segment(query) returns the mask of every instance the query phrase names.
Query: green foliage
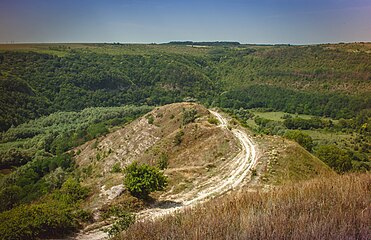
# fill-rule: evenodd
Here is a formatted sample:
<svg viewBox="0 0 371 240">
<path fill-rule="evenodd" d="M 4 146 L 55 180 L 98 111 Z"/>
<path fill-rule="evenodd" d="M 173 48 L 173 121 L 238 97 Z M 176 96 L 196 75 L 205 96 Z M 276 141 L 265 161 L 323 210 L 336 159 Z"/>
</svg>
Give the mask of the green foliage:
<svg viewBox="0 0 371 240">
<path fill-rule="evenodd" d="M 250 111 L 242 108 L 237 109 L 229 108 L 223 108 L 222 110 L 226 112 L 232 116 L 234 118 L 238 119 L 243 126 L 246 126 L 246 124 L 248 120 L 253 118 L 255 116 Z"/>
<path fill-rule="evenodd" d="M 215 87 L 214 82 L 210 80 L 206 73 L 212 70 L 206 69 L 202 71 L 205 60 L 185 55 L 150 55 L 146 54 L 140 55 L 107 55 L 104 51 L 99 54 L 84 50 L 72 50 L 62 57 L 47 55 L 38 53 L 12 52 L 0 53 L 4 60 L 0 66 L 0 72 L 8 72 L 10 76 L 15 76 L 20 79 L 27 79 L 27 83 L 22 81 L 16 89 L 10 89 L 14 84 L 13 79 L 5 79 L 0 81 L 0 91 L 5 99 L 0 99 L 2 108 L 1 112 L 13 113 L 0 119 L 1 126 L 3 131 L 9 128 L 12 124 L 16 126 L 26 121 L 48 113 L 59 111 L 77 111 L 89 107 L 107 107 L 134 104 L 160 105 L 180 101 L 186 97 L 201 99 L 208 98 Z M 19 99 L 19 104 L 14 106 L 15 101 L 11 99 Z"/>
<path fill-rule="evenodd" d="M 323 145 L 318 148 L 316 152 L 319 158 L 332 168 L 339 173 L 343 173 L 351 170 L 352 168 L 352 164 L 351 159 L 347 151 L 343 150 L 339 148 L 334 145 Z"/>
<path fill-rule="evenodd" d="M 74 179 L 70 177 L 63 184 L 60 190 L 54 193 L 54 197 L 60 201 L 65 203 L 68 204 L 72 204 L 77 202 L 87 197 L 89 192 L 88 188 L 83 187 Z"/>
<path fill-rule="evenodd" d="M 176 146 L 180 145 L 183 139 L 182 138 L 184 134 L 184 132 L 185 131 L 181 130 L 177 132 L 175 136 L 174 141 L 175 146 Z"/>
<path fill-rule="evenodd" d="M 3 178 L 0 183 L 0 187 L 5 189 L 9 187 L 16 186 L 20 187 L 22 189 L 17 196 L 20 202 L 25 203 L 30 202 L 52 191 L 61 187 L 63 182 L 64 182 L 68 172 L 72 170 L 74 163 L 71 155 L 67 154 L 54 157 L 36 159 L 19 168 L 15 171 Z M 0 203 L 4 205 L 8 205 L 2 201 Z"/>
<path fill-rule="evenodd" d="M 189 123 L 194 122 L 197 117 L 198 117 L 197 114 L 197 110 L 195 109 L 191 109 L 189 110 L 185 110 L 183 113 L 183 122 L 182 120 L 183 125 L 185 125 Z"/>
<path fill-rule="evenodd" d="M 88 127 L 86 131 L 89 139 L 93 139 L 104 134 L 108 133 L 108 129 L 105 124 L 106 123 L 100 122 L 102 123 L 93 124 Z"/>
<path fill-rule="evenodd" d="M 36 94 L 30 85 L 26 82 L 20 79 L 16 78 L 3 78 L 0 73 L 0 131 L 5 131 L 12 126 L 16 126 L 30 119 L 36 118 L 49 113 L 48 106 L 49 108 L 50 103 L 47 99 L 39 94 Z M 1 66 L 0 71 L 1 73 Z"/>
<path fill-rule="evenodd" d="M 17 204 L 19 203 L 22 189 L 18 186 L 14 185 L 12 185 L 2 189 L 0 192 L 0 212 L 2 212 L 8 210 L 12 208 Z"/>
<path fill-rule="evenodd" d="M 214 117 L 210 117 L 209 116 L 208 121 L 210 124 L 218 125 L 219 123 L 218 119 L 217 119 Z"/>
<path fill-rule="evenodd" d="M 161 153 L 161 154 L 158 160 L 157 165 L 160 170 L 163 170 L 167 168 L 169 163 L 169 158 L 167 154 L 165 153 Z"/>
<path fill-rule="evenodd" d="M 63 185 L 61 189 L 56 191 L 52 194 L 40 202 L 26 205 L 21 205 L 11 209 L 11 210 L 0 213 L 0 234 L 3 239 L 34 239 L 56 237 L 60 237 L 75 230 L 78 226 L 78 221 L 81 220 L 86 219 L 86 214 L 81 214 L 81 211 L 79 211 L 77 203 L 87 196 L 87 190 L 70 177 Z"/>
<path fill-rule="evenodd" d="M 294 131 L 287 131 L 284 136 L 289 139 L 291 139 L 297 142 L 307 150 L 310 151 L 312 151 L 313 145 L 313 141 L 311 137 L 309 135 L 297 130 L 292 130 Z"/>
<path fill-rule="evenodd" d="M 294 118 L 288 118 L 284 120 L 284 125 L 289 129 L 315 129 L 322 128 L 326 125 L 325 124 L 322 120 L 318 118 L 304 119 L 296 117 Z"/>
<path fill-rule="evenodd" d="M 286 112 L 308 114 L 319 116 L 325 116 L 335 118 L 350 118 L 354 116 L 363 109 L 366 109 L 370 104 L 371 98 L 367 97 L 361 97 L 339 94 L 315 92 L 305 92 L 273 86 L 251 85 L 251 86 L 241 89 L 232 90 L 220 95 L 216 103 L 219 106 L 223 108 L 234 108 L 236 109 L 243 108 L 247 109 L 252 108 L 260 108 L 264 107 Z"/>
<path fill-rule="evenodd" d="M 118 219 L 114 222 L 112 226 L 109 227 L 104 229 L 104 231 L 110 236 L 108 237 L 113 237 L 119 235 L 119 233 L 120 233 L 125 230 L 131 225 L 135 222 L 135 217 L 133 214 L 126 212 L 120 212 L 117 217 Z"/>
<path fill-rule="evenodd" d="M 82 144 L 87 141 L 107 133 L 109 127 L 119 125 L 136 118 L 152 109 L 151 107 L 143 106 L 140 107 L 128 106 L 123 107 L 101 108 L 93 108 L 85 109 L 80 112 L 62 112 L 54 113 L 46 117 L 42 117 L 36 120 L 31 121 L 10 129 L 1 135 L 0 150 L 0 168 L 9 168 L 13 166 L 20 166 L 30 161 L 37 151 L 45 152 L 41 155 L 48 153 L 60 155 L 74 147 Z"/>
<path fill-rule="evenodd" d="M 167 183 L 167 179 L 156 167 L 152 167 L 148 165 L 144 164 L 139 165 L 136 161 L 125 168 L 125 175 L 124 184 L 133 196 L 140 198 L 146 198 L 151 192 L 155 191 L 162 190 L 166 187 Z"/>
<path fill-rule="evenodd" d="M 35 153 L 35 150 L 31 149 L 27 149 L 11 148 L 1 151 L 0 152 L 0 169 L 3 168 L 9 168 L 15 166 L 20 166 L 25 164 L 30 161 Z"/>
<path fill-rule="evenodd" d="M 154 119 L 153 115 L 149 114 L 151 115 L 147 115 L 146 117 L 148 121 L 148 124 L 153 124 L 154 123 Z"/>
<path fill-rule="evenodd" d="M 52 202 L 38 204 L 26 205 L 22 205 L 0 214 L 0 234 L 3 239 L 36 239 L 41 237 L 60 236 L 74 230 L 77 226 L 75 220 L 72 216 L 71 211 L 69 207 L 56 201 L 50 201 Z"/>
<path fill-rule="evenodd" d="M 351 118 L 370 105 L 369 91 L 367 87 L 370 69 L 370 55 L 364 52 L 331 50 L 326 46 L 264 46 L 238 45 L 237 49 L 235 43 L 199 43 L 212 45 L 208 48 L 193 48 L 178 44 L 162 45 L 115 45 L 103 44 L 88 48 L 82 46 L 71 49 L 52 46 L 46 51 L 32 47 L 36 52 L 23 52 L 9 51 L 0 53 L 0 72 L 4 73 L 0 80 L 0 124 L 2 131 L 37 117 L 58 111 L 77 111 L 89 107 L 104 107 L 136 104 L 161 105 L 186 99 L 196 99 L 207 105 L 213 104 L 223 107 L 236 108 L 268 107 L 291 113 L 295 112 L 337 118 Z M 53 54 L 48 56 L 45 52 Z"/>
<path fill-rule="evenodd" d="M 121 166 L 119 162 L 115 163 L 112 167 L 111 172 L 114 173 L 118 173 L 122 171 Z"/>
</svg>

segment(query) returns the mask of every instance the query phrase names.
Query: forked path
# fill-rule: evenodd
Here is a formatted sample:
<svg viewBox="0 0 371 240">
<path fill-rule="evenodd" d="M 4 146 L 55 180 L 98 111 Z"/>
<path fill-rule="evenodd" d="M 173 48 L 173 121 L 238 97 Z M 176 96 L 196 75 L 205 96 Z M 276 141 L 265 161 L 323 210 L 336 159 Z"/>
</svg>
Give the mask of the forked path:
<svg viewBox="0 0 371 240">
<path fill-rule="evenodd" d="M 218 174 L 201 183 L 191 191 L 185 192 L 170 196 L 166 196 L 160 199 L 163 203 L 170 199 L 169 203 L 157 208 L 152 208 L 138 212 L 137 217 L 138 221 L 144 221 L 149 219 L 153 220 L 172 213 L 181 211 L 187 208 L 191 208 L 196 205 L 216 196 L 220 196 L 230 190 L 239 187 L 250 171 L 257 163 L 256 150 L 255 145 L 244 131 L 238 129 L 228 130 L 228 121 L 216 111 L 209 110 L 220 122 L 219 127 L 226 131 L 231 131 L 241 144 L 241 151 L 234 157 L 228 161 L 225 161 L 218 171 Z M 96 230 L 79 234 L 75 239 L 104 239 L 108 236 L 100 229 L 96 229 Z"/>
</svg>

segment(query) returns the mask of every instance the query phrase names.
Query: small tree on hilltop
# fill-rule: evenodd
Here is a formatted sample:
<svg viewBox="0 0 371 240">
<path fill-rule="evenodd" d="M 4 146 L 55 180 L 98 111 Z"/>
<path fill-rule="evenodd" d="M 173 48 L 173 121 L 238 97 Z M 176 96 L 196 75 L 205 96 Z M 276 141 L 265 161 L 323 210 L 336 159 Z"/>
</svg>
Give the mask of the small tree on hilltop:
<svg viewBox="0 0 371 240">
<path fill-rule="evenodd" d="M 159 169 L 155 167 L 150 166 L 146 164 L 139 165 L 136 161 L 125 168 L 125 173 L 124 184 L 132 195 L 141 198 L 147 198 L 150 193 L 154 191 L 162 190 L 166 187 L 167 183 L 167 179 Z"/>
</svg>

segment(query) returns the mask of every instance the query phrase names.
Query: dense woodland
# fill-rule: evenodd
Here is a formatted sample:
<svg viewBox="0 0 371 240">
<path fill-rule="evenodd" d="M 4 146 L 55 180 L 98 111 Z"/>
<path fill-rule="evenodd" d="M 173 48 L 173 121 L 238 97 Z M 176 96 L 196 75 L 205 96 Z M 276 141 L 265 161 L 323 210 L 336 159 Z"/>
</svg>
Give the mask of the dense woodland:
<svg viewBox="0 0 371 240">
<path fill-rule="evenodd" d="M 352 118 L 363 109 L 371 107 L 370 86 L 371 74 L 371 55 L 364 52 L 353 53 L 342 51 L 330 50 L 322 46 L 297 47 L 289 46 L 255 47 L 238 45 L 240 47 L 219 46 L 196 50 L 198 54 L 180 54 L 172 48 L 162 46 L 158 52 L 142 51 L 137 54 L 132 52 L 125 54 L 126 49 L 132 49 L 124 45 L 106 46 L 108 54 L 102 53 L 105 49 L 104 45 L 97 48 L 81 48 L 71 49 L 64 47 L 49 47 L 63 53 L 63 56 L 32 52 L 3 51 L 0 55 L 0 90 L 1 114 L 0 125 L 2 131 L 31 119 L 58 111 L 77 111 L 89 107 L 119 106 L 129 104 L 162 105 L 168 103 L 181 101 L 187 98 L 194 98 L 207 105 L 237 108 L 266 107 L 294 113 L 305 113 L 320 116 L 329 116 L 335 118 Z M 180 50 L 187 47 L 180 45 Z"/>
<path fill-rule="evenodd" d="M 183 101 L 197 101 L 209 107 L 220 107 L 244 124 L 252 119 L 258 127 L 254 131 L 261 134 L 279 135 L 294 140 L 316 155 L 339 173 L 350 171 L 370 171 L 369 157 L 371 132 L 371 55 L 363 51 L 348 51 L 341 48 L 332 50 L 327 46 L 259 46 L 220 42 L 212 43 L 176 42 L 163 45 L 134 45 L 110 44 L 71 46 L 55 45 L 40 49 L 12 51 L 0 51 L 0 172 L 0 232 L 6 233 L 5 239 L 14 239 L 47 237 L 74 230 L 82 222 L 90 220 L 90 213 L 78 210 L 79 203 L 88 196 L 88 190 L 78 185 L 79 173 L 75 171 L 72 148 L 109 132 L 111 128 L 119 127 L 146 113 L 156 106 Z M 321 146 L 301 130 L 324 129 L 329 131 L 354 133 L 359 140 L 345 148 L 331 144 Z M 250 111 L 251 107 L 292 113 L 314 115 L 310 120 L 287 115 L 283 121 L 274 121 L 255 116 Z M 322 117 L 330 117 L 334 120 L 326 120 Z M 35 210 L 40 212 L 34 216 Z"/>
</svg>

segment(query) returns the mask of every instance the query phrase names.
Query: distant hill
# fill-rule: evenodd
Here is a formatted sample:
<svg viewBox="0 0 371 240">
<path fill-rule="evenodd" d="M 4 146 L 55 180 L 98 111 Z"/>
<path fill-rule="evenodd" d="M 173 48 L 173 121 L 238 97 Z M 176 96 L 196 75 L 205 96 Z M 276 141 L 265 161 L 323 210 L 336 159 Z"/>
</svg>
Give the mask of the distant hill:
<svg viewBox="0 0 371 240">
<path fill-rule="evenodd" d="M 184 41 L 172 41 L 168 43 L 165 44 L 176 45 L 186 45 L 203 46 L 237 46 L 242 45 L 238 42 L 228 41 L 224 41 L 206 42 L 202 42 Z"/>
<path fill-rule="evenodd" d="M 204 104 L 238 109 L 264 107 L 292 113 L 300 113 L 337 118 L 353 118 L 363 110 L 371 107 L 371 64 L 370 43 L 316 45 L 304 46 L 284 46 L 246 45 L 235 42 L 197 42 L 185 41 L 159 45 L 148 44 L 26 44 L 0 45 L 0 93 L 1 130 L 3 131 L 35 117 L 57 111 L 74 111 L 89 107 L 118 106 L 128 104 L 162 105 L 192 98 Z M 26 104 L 21 101 L 18 87 L 20 82 L 31 89 L 25 97 L 31 100 Z M 9 81 L 18 82 L 13 88 L 3 87 Z M 13 96 L 20 101 L 11 102 L 8 96 Z M 11 114 L 5 115 L 7 109 L 11 109 Z"/>
</svg>

